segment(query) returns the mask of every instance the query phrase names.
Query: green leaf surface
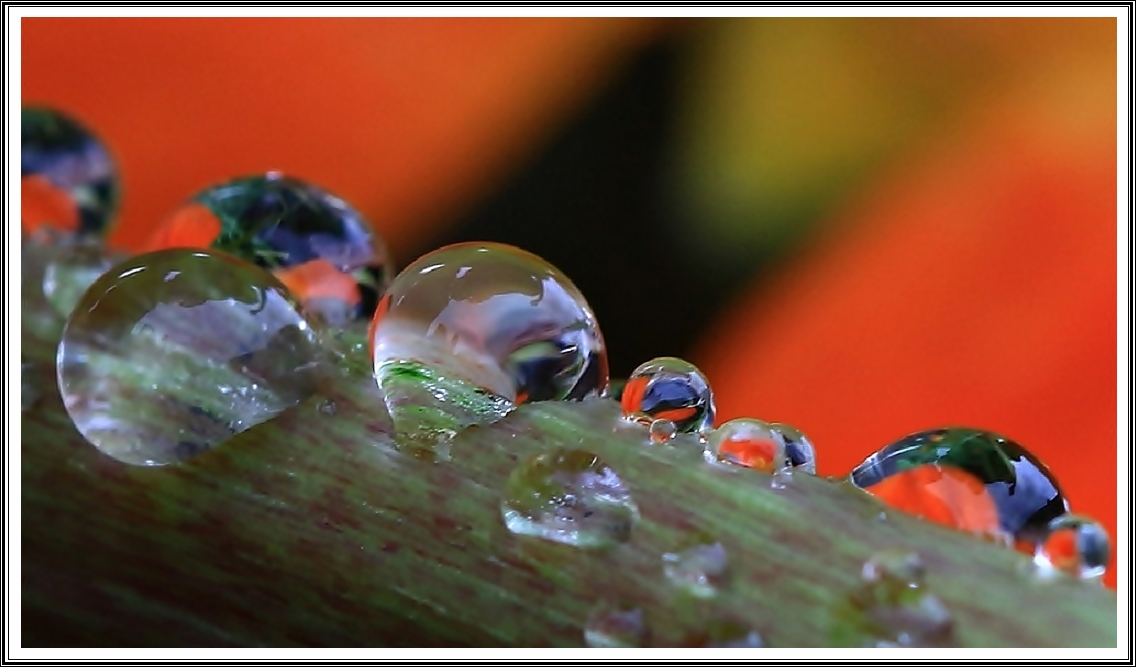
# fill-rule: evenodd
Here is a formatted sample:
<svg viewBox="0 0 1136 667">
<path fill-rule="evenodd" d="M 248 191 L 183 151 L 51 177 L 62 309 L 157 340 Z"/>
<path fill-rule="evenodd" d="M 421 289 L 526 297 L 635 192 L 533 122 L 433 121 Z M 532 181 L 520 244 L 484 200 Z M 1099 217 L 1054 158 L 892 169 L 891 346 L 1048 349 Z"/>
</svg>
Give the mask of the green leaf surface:
<svg viewBox="0 0 1136 667">
<path fill-rule="evenodd" d="M 157 468 L 130 467 L 102 455 L 74 430 L 55 389 L 53 329 L 25 316 L 23 356 L 34 364 L 30 379 L 42 389 L 41 400 L 21 417 L 23 646 L 584 646 L 584 622 L 599 603 L 642 608 L 651 646 L 696 646 L 722 625 L 758 631 L 768 647 L 804 647 L 865 642 L 837 613 L 858 583 L 863 561 L 883 547 L 915 550 L 927 564 L 927 586 L 943 601 L 955 622 L 953 647 L 1104 647 L 1117 645 L 1117 596 L 1101 585 L 1062 578 L 1040 580 L 1021 554 L 889 510 L 846 483 L 796 474 L 783 489 L 773 489 L 770 475 L 706 462 L 695 438 L 681 435 L 669 446 L 650 445 L 644 428 L 620 421 L 618 404 L 606 399 L 526 404 L 496 423 L 473 425 L 436 444 L 394 441 L 392 423 L 358 344 L 322 394 L 182 465 Z M 590 451 L 617 472 L 640 510 L 628 538 L 607 549 L 584 549 L 509 533 L 502 520 L 501 500 L 509 475 L 521 461 L 556 448 Z M 665 576 L 663 555 L 690 544 L 691 535 L 719 540 L 728 555 L 728 570 L 714 597 L 696 597 L 678 588 Z M 458 410 L 485 415 L 497 409 L 485 396 L 453 382 L 442 387 L 447 405 L 424 403 L 416 413 L 424 427 L 446 431 Z"/>
</svg>

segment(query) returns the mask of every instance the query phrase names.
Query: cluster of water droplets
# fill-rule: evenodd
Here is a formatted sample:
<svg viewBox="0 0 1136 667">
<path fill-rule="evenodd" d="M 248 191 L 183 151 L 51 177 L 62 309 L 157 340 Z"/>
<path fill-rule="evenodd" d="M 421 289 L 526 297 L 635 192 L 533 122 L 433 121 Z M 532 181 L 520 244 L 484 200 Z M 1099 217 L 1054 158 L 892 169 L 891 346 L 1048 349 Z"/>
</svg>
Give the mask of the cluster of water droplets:
<svg viewBox="0 0 1136 667">
<path fill-rule="evenodd" d="M 743 471 L 778 491 L 817 471 L 816 450 L 805 434 L 792 425 L 743 416 L 715 426 L 715 400 L 709 381 L 695 365 L 675 357 L 654 358 L 638 366 L 625 381 L 610 381 L 606 348 L 596 317 L 577 288 L 550 263 L 520 249 L 496 243 L 460 243 L 428 253 L 394 276 L 381 236 L 349 204 L 313 184 L 272 172 L 211 185 L 176 207 L 140 256 L 128 257 L 103 244 L 118 203 L 117 177 L 105 147 L 81 125 L 54 111 L 33 109 L 24 112 L 22 173 L 25 277 L 30 270 L 44 300 L 64 319 L 56 366 L 60 395 L 78 430 L 100 451 L 125 463 L 150 466 L 177 463 L 207 451 L 315 396 L 332 368 L 366 356 L 399 441 L 447 458 L 445 445 L 466 426 L 493 424 L 526 403 L 610 398 L 619 402 L 622 427 L 640 430 L 645 447 L 696 447 L 704 466 Z M 993 432 L 953 427 L 916 432 L 880 449 L 849 473 L 848 482 L 891 507 L 1027 551 L 1038 575 L 1100 579 L 1111 557 L 1108 535 L 1098 523 L 1071 513 L 1052 473 L 1023 447 Z M 518 461 L 501 490 L 500 519 L 512 534 L 588 549 L 615 547 L 629 540 L 640 515 L 632 484 L 583 445 L 546 451 Z M 949 639 L 954 625 L 943 603 L 927 589 L 923 562 L 911 552 L 881 552 L 865 563 L 860 586 L 843 598 L 861 632 L 881 646 L 937 645 Z M 701 600 L 715 598 L 729 581 L 729 555 L 721 540 L 693 531 L 662 553 L 658 565 L 662 579 Z M 600 601 L 584 621 L 585 642 L 591 646 L 639 646 L 651 639 L 645 616 L 637 605 Z M 701 646 L 763 646 L 760 633 L 742 625 L 722 621 L 692 641 Z M 36 367 L 24 361 L 22 409 L 33 410 L 43 389 L 35 384 Z M 341 412 L 333 399 L 315 405 L 320 418 Z M 429 405 L 445 418 L 432 425 L 421 417 Z"/>
</svg>

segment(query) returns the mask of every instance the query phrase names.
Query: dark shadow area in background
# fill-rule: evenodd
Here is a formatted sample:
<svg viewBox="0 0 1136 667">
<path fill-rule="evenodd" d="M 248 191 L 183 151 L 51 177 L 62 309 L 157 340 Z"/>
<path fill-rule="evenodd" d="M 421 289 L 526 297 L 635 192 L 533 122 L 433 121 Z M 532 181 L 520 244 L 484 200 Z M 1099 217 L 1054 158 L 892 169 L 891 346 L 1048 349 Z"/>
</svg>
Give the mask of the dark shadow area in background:
<svg viewBox="0 0 1136 667">
<path fill-rule="evenodd" d="M 673 232 L 675 212 L 668 210 L 667 181 L 680 67 L 692 34 L 683 31 L 651 44 L 628 63 L 623 72 L 500 189 L 448 229 L 431 247 L 466 241 L 495 241 L 514 245 L 541 256 L 566 273 L 585 295 L 599 320 L 608 348 L 612 377 L 625 377 L 639 364 L 655 356 L 685 356 L 708 322 L 725 307 L 742 281 L 691 262 Z"/>
</svg>

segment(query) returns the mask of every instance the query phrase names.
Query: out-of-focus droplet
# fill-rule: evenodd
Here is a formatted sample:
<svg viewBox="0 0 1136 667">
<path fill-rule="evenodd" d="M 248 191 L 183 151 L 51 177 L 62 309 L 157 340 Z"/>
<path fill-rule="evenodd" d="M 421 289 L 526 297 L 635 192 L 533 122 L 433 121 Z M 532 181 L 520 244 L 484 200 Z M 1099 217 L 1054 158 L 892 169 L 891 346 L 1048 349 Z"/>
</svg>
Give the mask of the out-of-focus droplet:
<svg viewBox="0 0 1136 667">
<path fill-rule="evenodd" d="M 213 447 L 301 402 L 316 391 L 324 359 L 316 334 L 298 310 L 292 295 L 266 271 L 233 257 L 213 251 L 179 249 L 144 254 L 123 262 L 99 278 L 83 295 L 66 324 L 57 355 L 58 382 L 65 407 L 81 434 L 102 452 L 131 465 L 160 465 L 178 462 Z"/>
<path fill-rule="evenodd" d="M 662 557 L 664 575 L 674 585 L 685 590 L 698 597 L 713 597 L 724 582 L 728 571 L 728 555 L 725 547 L 717 540 L 705 533 L 697 532 L 688 535 L 671 551 L 664 553 Z"/>
<path fill-rule="evenodd" d="M 414 413 L 427 402 L 432 391 L 424 382 L 418 385 L 401 381 L 412 376 L 434 377 L 442 382 L 459 382 L 470 385 L 504 403 L 504 411 L 527 401 L 576 400 L 603 394 L 608 384 L 607 355 L 598 325 L 582 294 L 563 274 L 542 259 L 512 246 L 490 243 L 463 243 L 442 248 L 420 258 L 395 277 L 371 324 L 371 349 L 374 371 L 397 430 L 402 433 L 413 418 L 403 420 L 406 412 Z M 484 415 L 486 422 L 500 418 L 501 411 Z"/>
<path fill-rule="evenodd" d="M 34 364 L 26 360 L 22 360 L 21 375 L 22 384 L 21 391 L 21 411 L 25 412 L 32 409 L 39 400 L 41 393 L 36 376 L 36 368 Z"/>
<path fill-rule="evenodd" d="M 516 467 L 507 481 L 501 506 L 502 515 L 506 526 L 515 534 L 532 536 L 580 547 L 605 547 L 628 539 L 633 525 L 640 515 L 638 509 L 621 477 L 594 454 L 586 451 L 560 449 L 528 458 Z"/>
<path fill-rule="evenodd" d="M 702 372 L 693 365 L 681 359 L 670 357 L 660 357 L 642 364 L 633 371 L 625 386 L 621 396 L 621 404 L 625 419 L 649 425 L 659 420 L 667 420 L 675 425 L 677 432 L 702 434 L 712 426 L 715 412 L 714 398 L 709 384 Z"/>
<path fill-rule="evenodd" d="M 585 621 L 584 636 L 587 646 L 595 648 L 631 648 L 642 647 L 646 644 L 649 634 L 649 629 L 641 608 L 627 603 L 615 603 L 608 601 L 601 601 L 594 606 Z"/>
<path fill-rule="evenodd" d="M 940 428 L 912 434 L 874 453 L 850 472 L 850 481 L 893 507 L 935 522 L 1007 545 L 1017 544 L 1032 554 L 1034 546 L 1044 537 L 1050 520 L 1068 512 L 1068 505 L 1055 478 L 1043 463 L 1018 444 L 992 432 L 968 428 Z"/>
<path fill-rule="evenodd" d="M 317 410 L 323 415 L 328 416 L 334 416 L 338 411 L 338 404 L 332 399 L 326 399 L 319 402 Z"/>
<path fill-rule="evenodd" d="M 782 424 L 772 424 L 752 418 L 738 418 L 725 423 L 710 433 L 705 454 L 708 459 L 731 463 L 770 473 L 785 469 L 815 474 L 815 455 L 811 443 L 795 428 Z"/>
<path fill-rule="evenodd" d="M 873 555 L 863 565 L 860 585 L 851 591 L 838 606 L 836 612 L 836 639 L 839 644 L 851 643 L 862 646 L 887 647 L 931 647 L 948 645 L 953 639 L 954 622 L 949 611 L 939 598 L 930 591 L 926 584 L 926 568 L 919 554 L 903 550 L 883 550 Z"/>
<path fill-rule="evenodd" d="M 36 106 L 23 106 L 21 113 L 21 228 L 34 242 L 49 243 L 81 238 L 104 238 L 112 228 L 120 196 L 120 183 L 115 163 L 105 144 L 88 128 L 72 117 L 53 109 Z"/>
<path fill-rule="evenodd" d="M 1056 518 L 1049 524 L 1045 538 L 1038 544 L 1033 561 L 1042 574 L 1060 572 L 1077 578 L 1089 580 L 1100 579 L 1106 572 L 1111 554 L 1110 538 L 1106 530 L 1093 519 L 1073 514 L 1068 514 Z"/>
<path fill-rule="evenodd" d="M 371 318 L 392 277 L 391 264 L 384 240 L 353 206 L 318 186 L 277 172 L 239 178 L 206 188 L 176 210 L 154 233 L 147 249 L 208 248 L 224 251 L 268 270 L 298 298 L 310 319 L 336 329 L 358 319 Z"/>
<path fill-rule="evenodd" d="M 44 296 L 61 316 L 68 317 L 86 290 L 101 276 L 125 258 L 124 254 L 113 251 L 97 240 L 85 239 L 59 246 L 44 269 L 43 282 Z"/>
<path fill-rule="evenodd" d="M 651 441 L 656 444 L 665 444 L 672 440 L 677 434 L 677 428 L 675 424 L 669 420 L 665 419 L 656 419 L 650 423 L 649 430 L 649 436 Z"/>
</svg>

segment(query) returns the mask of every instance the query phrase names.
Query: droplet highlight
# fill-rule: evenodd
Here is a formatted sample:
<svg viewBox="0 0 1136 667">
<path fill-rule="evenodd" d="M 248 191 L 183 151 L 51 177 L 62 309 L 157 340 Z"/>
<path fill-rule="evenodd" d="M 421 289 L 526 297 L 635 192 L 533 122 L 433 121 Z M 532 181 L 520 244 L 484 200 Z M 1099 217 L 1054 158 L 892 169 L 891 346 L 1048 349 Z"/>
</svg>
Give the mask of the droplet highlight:
<svg viewBox="0 0 1136 667">
<path fill-rule="evenodd" d="M 531 536 L 570 545 L 588 548 L 604 547 L 628 540 L 633 525 L 639 516 L 639 511 L 628 489 L 617 473 L 592 453 L 587 451 L 559 449 L 531 457 L 517 466 L 508 478 L 503 495 L 501 510 L 505 525 L 513 534 Z"/>
<path fill-rule="evenodd" d="M 870 456 L 850 473 L 850 482 L 895 508 L 925 519 L 1007 545 L 1017 544 L 1032 554 L 1034 545 L 1044 537 L 1050 521 L 1068 511 L 1068 504 L 1055 478 L 1045 465 L 1022 446 L 996 433 L 977 429 L 953 427 L 918 432 L 885 447 Z"/>
<path fill-rule="evenodd" d="M 660 419 L 673 423 L 677 432 L 703 434 L 712 424 L 715 412 L 714 398 L 709 384 L 703 373 L 692 364 L 681 359 L 672 357 L 660 357 L 642 364 L 634 370 L 623 389 L 620 401 L 625 419 L 651 426 Z"/>
<path fill-rule="evenodd" d="M 1068 513 L 1050 522 L 1044 539 L 1038 544 L 1034 557 L 1034 563 L 1041 574 L 1048 575 L 1058 572 L 1083 580 L 1098 580 L 1105 575 L 1111 555 L 1111 542 L 1108 534 L 1102 525 L 1090 518 Z"/>
<path fill-rule="evenodd" d="M 358 210 L 339 197 L 314 184 L 276 172 L 239 178 L 205 188 L 171 214 L 150 239 L 148 249 L 207 248 L 224 251 L 269 271 L 298 298 L 308 316 L 325 327 L 338 328 L 372 316 L 392 277 L 391 264 L 385 242 Z"/>
<path fill-rule="evenodd" d="M 606 351 L 596 318 L 577 288 L 564 275 L 541 258 L 511 246 L 491 243 L 464 243 L 441 248 L 418 259 L 394 279 L 371 324 L 371 349 L 374 371 L 397 430 L 402 431 L 414 420 L 404 418 L 421 406 L 420 387 L 400 381 L 415 376 L 437 378 L 436 386 L 455 381 L 471 386 L 503 403 L 502 410 L 486 412 L 484 421 L 493 421 L 517 404 L 531 401 L 576 400 L 603 394 L 609 380 Z"/>
<path fill-rule="evenodd" d="M 127 464 L 164 466 L 199 454 L 303 401 L 316 391 L 324 358 L 317 337 L 282 284 L 260 268 L 219 252 L 180 249 L 144 254 L 123 262 L 98 279 L 83 295 L 66 324 L 57 354 L 57 375 L 64 406 L 81 434 L 102 452 Z"/>
<path fill-rule="evenodd" d="M 601 601 L 594 606 L 585 621 L 584 636 L 586 646 L 596 648 L 636 648 L 645 646 L 649 636 L 649 629 L 642 609 L 629 603 L 615 603 L 607 601 Z"/>
</svg>

